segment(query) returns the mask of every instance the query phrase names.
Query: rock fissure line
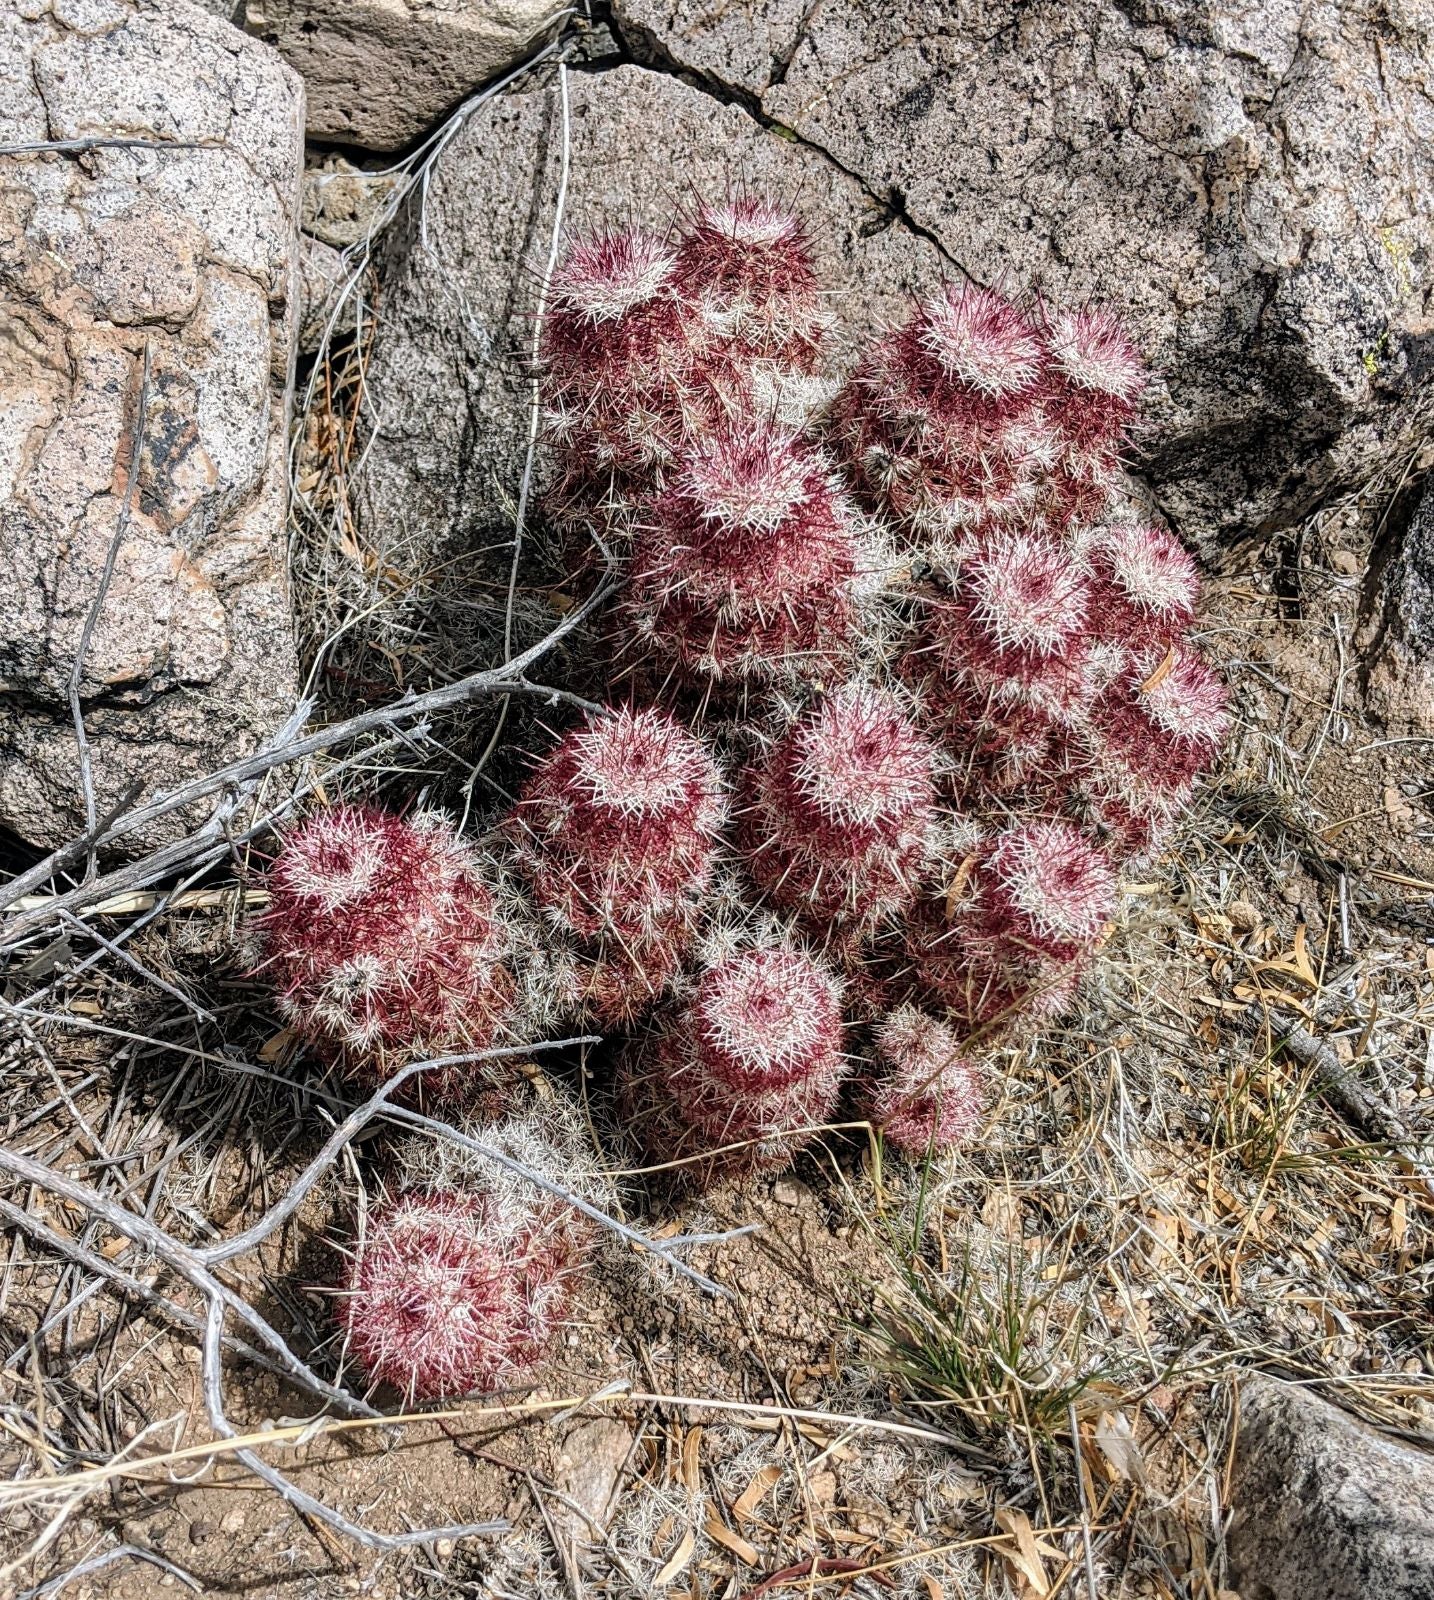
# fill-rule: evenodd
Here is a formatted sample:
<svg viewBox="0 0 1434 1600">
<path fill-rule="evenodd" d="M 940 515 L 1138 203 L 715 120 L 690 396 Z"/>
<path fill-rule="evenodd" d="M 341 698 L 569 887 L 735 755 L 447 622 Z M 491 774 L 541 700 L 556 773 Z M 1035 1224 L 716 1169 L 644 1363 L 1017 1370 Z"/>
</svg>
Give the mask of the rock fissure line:
<svg viewBox="0 0 1434 1600">
<path fill-rule="evenodd" d="M 890 189 L 884 194 L 866 175 L 845 165 L 827 148 L 769 114 L 756 95 L 677 61 L 647 30 L 640 30 L 646 37 L 646 50 L 635 49 L 625 25 L 619 13 L 609 9 L 607 17 L 620 52 L 618 59 L 570 65 L 572 71 L 599 72 L 624 64 L 674 78 L 725 105 L 731 105 L 744 112 L 762 128 L 813 152 L 854 183 L 894 222 L 935 249 L 944 261 L 973 283 L 982 281 L 952 255 L 936 233 L 910 216 L 901 190 Z M 821 1 L 817 0 L 804 19 L 786 66 L 799 48 L 802 33 Z"/>
</svg>

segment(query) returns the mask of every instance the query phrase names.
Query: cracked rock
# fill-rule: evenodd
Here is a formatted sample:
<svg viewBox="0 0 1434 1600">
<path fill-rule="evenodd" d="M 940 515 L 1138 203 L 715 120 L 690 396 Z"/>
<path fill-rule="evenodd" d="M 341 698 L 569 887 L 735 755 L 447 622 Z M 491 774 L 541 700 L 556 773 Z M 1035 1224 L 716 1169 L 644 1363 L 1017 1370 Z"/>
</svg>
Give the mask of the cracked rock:
<svg viewBox="0 0 1434 1600">
<path fill-rule="evenodd" d="M 1425 1600 L 1434 1592 L 1434 1454 L 1403 1443 L 1296 1386 L 1258 1375 L 1241 1384 L 1239 1427 L 1230 1492 L 1233 1515 L 1227 1541 L 1230 1576 L 1242 1600 Z"/>
<path fill-rule="evenodd" d="M 1150 399 L 1147 471 L 1162 509 L 1185 535 L 1203 544 L 1294 523 L 1332 488 L 1363 478 L 1396 454 L 1412 421 L 1412 395 L 1434 369 L 1434 16 L 1421 0 L 1064 0 L 1013 9 L 1008 0 L 857 0 L 845 5 L 759 0 L 714 7 L 691 0 L 614 0 L 614 24 L 631 52 L 666 71 L 682 70 L 820 149 L 937 242 L 952 267 L 987 282 L 1031 286 L 1060 301 L 1106 300 L 1126 312 L 1162 377 Z"/>
<path fill-rule="evenodd" d="M 247 0 L 246 27 L 275 46 L 306 82 L 309 134 L 372 150 L 397 150 L 412 142 L 472 91 L 525 59 L 568 9 L 563 0 Z"/>
<path fill-rule="evenodd" d="M 100 816 L 127 792 L 158 793 L 248 752 L 291 710 L 297 688 L 282 562 L 286 508 L 286 425 L 297 305 L 296 214 L 302 155 L 302 89 L 293 73 L 258 43 L 186 0 L 24 0 L 0 17 L 0 142 L 133 138 L 159 145 L 15 156 L 0 164 L 0 824 L 37 846 L 52 847 L 84 831 L 85 815 L 69 692 L 75 659 Z"/>
</svg>

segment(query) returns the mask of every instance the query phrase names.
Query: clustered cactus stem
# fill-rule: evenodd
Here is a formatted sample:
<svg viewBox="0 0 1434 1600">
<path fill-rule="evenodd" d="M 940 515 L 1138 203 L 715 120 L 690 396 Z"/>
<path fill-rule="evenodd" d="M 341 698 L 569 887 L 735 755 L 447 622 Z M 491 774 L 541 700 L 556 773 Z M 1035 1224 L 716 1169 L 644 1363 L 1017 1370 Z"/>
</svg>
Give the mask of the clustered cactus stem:
<svg viewBox="0 0 1434 1600">
<path fill-rule="evenodd" d="M 564 295 L 641 256 L 641 291 L 604 323 L 566 321 L 552 338 L 554 510 L 628 553 L 626 594 L 612 621 L 613 644 L 629 662 L 632 704 L 664 704 L 730 769 L 734 807 L 719 844 L 745 877 L 748 915 L 785 917 L 787 946 L 841 980 L 849 1018 L 872 1025 L 866 1104 L 890 1121 L 936 1028 L 950 1029 L 961 1093 L 925 1089 L 903 1127 L 908 1148 L 926 1122 L 935 1145 L 970 1136 L 976 1070 L 961 1039 L 1052 1017 L 1069 1005 L 1114 912 L 1119 868 L 1161 848 L 1224 735 L 1223 690 L 1187 642 L 1198 599 L 1198 572 L 1179 542 L 1119 501 L 1120 461 L 1147 375 L 1120 321 L 1102 307 L 1059 308 L 971 284 L 947 286 L 921 301 L 903 325 L 876 339 L 844 385 L 825 384 L 826 329 L 814 252 L 804 227 L 766 201 L 701 206 L 668 241 L 605 233 L 575 246 L 558 278 Z M 681 964 L 655 963 L 672 995 L 624 1074 L 629 1102 L 640 1084 L 653 1101 L 651 1148 L 726 1134 L 766 1115 L 703 1062 L 699 1005 L 728 966 L 695 941 Z"/>
<path fill-rule="evenodd" d="M 810 1130 L 830 1121 L 846 1071 L 840 982 L 821 963 L 793 943 L 777 942 L 743 950 L 711 965 L 697 980 L 687 1004 L 630 1049 L 622 1067 L 622 1093 L 632 1122 L 649 1145 L 681 1160 L 689 1154 L 728 1151 L 727 1170 L 785 1165 L 810 1138 Z"/>
<path fill-rule="evenodd" d="M 270 901 L 250 927 L 251 965 L 275 987 L 279 1012 L 289 1027 L 347 1074 L 372 1087 L 409 1060 L 477 1052 L 514 1042 L 510 940 L 474 851 L 437 811 L 420 811 L 405 819 L 368 805 L 341 805 L 313 814 L 289 834 L 267 878 Z M 492 1083 L 475 1067 L 457 1066 L 421 1074 L 421 1092 L 441 1101 Z"/>
<path fill-rule="evenodd" d="M 584 956 L 585 998 L 595 1019 L 606 1024 L 628 1024 L 651 1005 L 676 976 L 691 949 L 712 879 L 718 844 L 726 819 L 726 795 L 716 764 L 702 743 L 662 710 L 624 708 L 569 732 L 536 768 L 505 826 L 519 868 L 551 925 L 576 941 Z"/>
<path fill-rule="evenodd" d="M 410 1401 L 492 1390 L 523 1378 L 546 1351 L 566 1312 L 571 1284 L 591 1250 L 590 1228 L 577 1213 L 489 1163 L 446 1159 L 426 1141 L 406 1141 L 394 1154 L 398 1191 L 378 1204 L 353 1258 L 339 1306 L 339 1323 L 349 1352 L 373 1384 L 397 1388 Z M 516 1115 L 483 1131 L 485 1139 L 538 1169 L 563 1174 L 577 1189 L 592 1189 L 593 1179 L 577 1142 L 577 1117 L 561 1107 L 544 1117 L 551 1133 L 539 1132 L 535 1115 Z"/>
</svg>

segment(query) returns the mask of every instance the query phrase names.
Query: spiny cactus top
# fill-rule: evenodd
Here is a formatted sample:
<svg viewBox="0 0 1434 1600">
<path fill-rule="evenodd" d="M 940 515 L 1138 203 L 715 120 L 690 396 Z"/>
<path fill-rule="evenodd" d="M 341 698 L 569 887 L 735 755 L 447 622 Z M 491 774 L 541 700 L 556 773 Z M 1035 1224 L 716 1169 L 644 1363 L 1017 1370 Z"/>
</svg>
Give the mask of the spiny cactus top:
<svg viewBox="0 0 1434 1600">
<path fill-rule="evenodd" d="M 569 732 L 535 770 L 508 825 L 509 836 L 541 906 L 575 933 L 590 938 L 612 936 L 643 941 L 665 934 L 674 919 L 688 917 L 709 884 L 716 844 L 725 820 L 725 795 L 715 764 L 701 742 L 662 711 L 621 709 Z"/>
<path fill-rule="evenodd" d="M 337 1311 L 349 1351 L 373 1383 L 389 1383 L 412 1401 L 494 1389 L 522 1378 L 544 1353 L 565 1311 L 570 1280 L 587 1259 L 592 1228 L 576 1211 L 476 1152 L 455 1154 L 422 1139 L 401 1144 L 393 1155 L 400 1193 L 376 1206 L 354 1260 Z M 579 1141 L 576 1116 L 561 1103 L 548 1112 L 541 1132 L 536 1114 L 518 1115 L 482 1132 L 484 1142 L 580 1193 L 593 1191 L 595 1179 Z"/>
<path fill-rule="evenodd" d="M 733 1146 L 723 1165 L 730 1169 L 783 1164 L 811 1138 L 811 1130 L 830 1119 L 846 1069 L 840 983 L 828 969 L 793 944 L 777 943 L 737 952 L 701 973 L 683 1009 L 661 1023 L 652 1038 L 635 1041 L 623 1066 L 624 1096 L 631 1124 L 653 1154 L 705 1152 Z"/>
<path fill-rule="evenodd" d="M 754 418 L 693 441 L 677 458 L 667 491 L 653 501 L 642 519 L 626 599 L 636 635 L 662 662 L 689 676 L 721 680 L 831 676 L 853 653 L 863 584 L 869 584 L 875 561 L 862 517 L 821 453 L 789 431 Z"/>
<path fill-rule="evenodd" d="M 420 1056 L 475 1052 L 507 1042 L 513 986 L 506 933 L 473 852 L 438 812 L 418 812 L 407 820 L 370 806 L 340 806 L 313 815 L 287 836 L 266 880 L 271 902 L 253 923 L 255 965 L 277 989 L 281 1013 L 293 1029 L 351 1071 L 372 1078 Z M 476 1075 L 459 1068 L 426 1084 L 428 1090 L 457 1092 Z"/>
</svg>

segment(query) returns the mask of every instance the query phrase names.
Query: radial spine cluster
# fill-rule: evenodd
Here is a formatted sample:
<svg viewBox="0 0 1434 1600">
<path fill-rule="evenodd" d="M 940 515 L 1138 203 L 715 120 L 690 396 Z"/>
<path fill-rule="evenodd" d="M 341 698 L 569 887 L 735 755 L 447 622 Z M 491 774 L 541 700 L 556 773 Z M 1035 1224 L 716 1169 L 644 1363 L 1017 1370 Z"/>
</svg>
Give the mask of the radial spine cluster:
<svg viewBox="0 0 1434 1600">
<path fill-rule="evenodd" d="M 586 961 L 586 996 L 594 1016 L 603 1023 L 628 1023 L 649 1007 L 677 973 L 695 937 L 727 812 L 725 792 L 715 762 L 701 741 L 662 710 L 620 708 L 568 733 L 536 768 L 505 826 L 517 861 L 541 909 L 557 929 L 574 937 Z"/>
<path fill-rule="evenodd" d="M 406 819 L 367 805 L 341 805 L 313 814 L 289 834 L 267 878 L 269 905 L 252 923 L 253 966 L 276 988 L 280 1013 L 293 1031 L 358 1079 L 374 1083 L 408 1061 L 509 1045 L 513 990 L 508 937 L 475 854 L 440 813 L 421 810 Z M 423 1074 L 423 1089 L 440 1099 L 462 1095 L 483 1077 L 478 1068 L 460 1066 Z"/>
<path fill-rule="evenodd" d="M 401 1190 L 376 1208 L 353 1260 L 339 1305 L 339 1321 L 349 1352 L 373 1384 L 397 1388 L 408 1402 L 493 1390 L 522 1378 L 544 1354 L 566 1311 L 571 1277 L 580 1269 L 591 1245 L 589 1227 L 577 1212 L 491 1162 L 435 1164 L 427 1141 L 400 1147 L 396 1154 Z M 499 1150 L 514 1146 L 530 1165 L 561 1167 L 581 1158 L 575 1149 L 551 1149 L 522 1118 L 485 1130 L 486 1140 Z M 556 1118 L 557 1127 L 567 1133 L 570 1119 Z"/>
<path fill-rule="evenodd" d="M 779 942 L 742 950 L 715 963 L 697 977 L 686 1005 L 630 1050 L 623 1068 L 623 1096 L 647 1146 L 681 1155 L 725 1151 L 727 1169 L 783 1165 L 831 1118 L 846 1070 L 841 984 L 826 967 L 793 943 Z"/>
</svg>

